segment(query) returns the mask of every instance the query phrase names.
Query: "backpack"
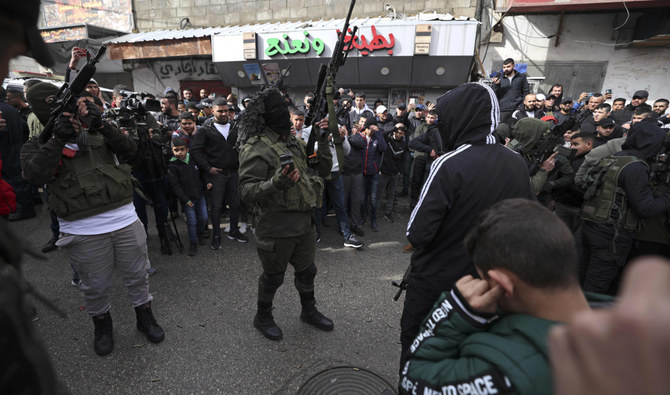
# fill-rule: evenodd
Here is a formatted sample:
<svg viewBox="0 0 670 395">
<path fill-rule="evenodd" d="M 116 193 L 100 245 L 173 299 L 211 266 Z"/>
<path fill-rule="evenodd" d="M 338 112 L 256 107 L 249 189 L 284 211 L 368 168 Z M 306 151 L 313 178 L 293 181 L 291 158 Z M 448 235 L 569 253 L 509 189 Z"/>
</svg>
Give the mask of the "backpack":
<svg viewBox="0 0 670 395">
<path fill-rule="evenodd" d="M 584 219 L 597 223 L 615 225 L 614 227 L 636 232 L 640 227 L 640 221 L 638 215 L 628 207 L 628 200 L 624 190 L 618 184 L 619 175 L 624 168 L 632 163 L 641 162 L 648 166 L 643 160 L 632 156 L 611 156 L 601 160 L 599 164 L 591 169 L 584 178 L 587 188 L 584 197 L 585 202 L 581 212 Z"/>
</svg>

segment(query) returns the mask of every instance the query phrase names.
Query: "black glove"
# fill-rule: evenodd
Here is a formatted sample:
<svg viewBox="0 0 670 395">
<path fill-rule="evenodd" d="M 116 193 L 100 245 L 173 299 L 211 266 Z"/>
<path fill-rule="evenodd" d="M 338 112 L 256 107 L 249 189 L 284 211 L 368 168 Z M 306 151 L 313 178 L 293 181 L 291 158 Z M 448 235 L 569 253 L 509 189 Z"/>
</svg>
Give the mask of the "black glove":
<svg viewBox="0 0 670 395">
<path fill-rule="evenodd" d="M 57 118 L 54 125 L 53 133 L 54 137 L 58 138 L 64 142 L 73 141 L 78 131 L 75 127 L 70 121 L 70 117 L 60 114 Z"/>
<path fill-rule="evenodd" d="M 280 172 L 279 172 L 273 176 L 271 180 L 272 184 L 276 187 L 281 190 L 287 190 L 296 184 L 288 177 Z"/>
<path fill-rule="evenodd" d="M 95 103 L 86 100 L 85 104 L 88 111 L 88 115 L 79 117 L 82 122 L 83 123 L 88 126 L 89 129 L 97 130 L 103 127 L 101 112 Z"/>
</svg>

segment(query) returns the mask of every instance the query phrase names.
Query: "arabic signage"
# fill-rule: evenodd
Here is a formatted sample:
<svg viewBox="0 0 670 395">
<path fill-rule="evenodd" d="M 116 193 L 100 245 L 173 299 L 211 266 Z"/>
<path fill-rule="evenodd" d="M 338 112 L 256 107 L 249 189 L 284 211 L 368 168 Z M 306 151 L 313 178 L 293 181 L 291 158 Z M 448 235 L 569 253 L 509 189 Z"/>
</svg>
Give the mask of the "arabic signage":
<svg viewBox="0 0 670 395">
<path fill-rule="evenodd" d="M 383 35 L 378 33 L 375 25 L 371 25 L 371 35 L 367 37 L 363 34 L 358 35 L 358 34 L 352 36 L 352 29 L 348 29 L 347 34 L 344 39 L 345 44 L 343 50 L 348 51 L 355 48 L 359 51 L 361 55 L 366 56 L 376 50 L 384 49 L 388 49 L 388 54 L 393 56 L 393 48 L 395 45 L 395 38 L 393 33 L 388 33 L 388 41 Z M 337 31 L 338 39 L 342 33 L 339 29 Z"/>
<path fill-rule="evenodd" d="M 44 41 L 48 43 L 68 41 L 74 41 L 87 38 L 87 28 L 84 26 L 80 26 L 76 27 L 57 29 L 45 30 L 39 31 Z"/>
<path fill-rule="evenodd" d="M 215 65 L 211 62 L 207 60 L 193 59 L 184 59 L 180 60 L 159 62 L 156 63 L 155 68 L 160 79 L 167 79 L 176 78 L 180 80 L 193 80 L 210 79 L 219 75 Z"/>
<path fill-rule="evenodd" d="M 297 54 L 295 53 L 307 54 L 313 48 L 317 56 L 319 56 L 323 53 L 325 46 L 324 41 L 318 38 L 314 39 L 310 39 L 310 34 L 307 30 L 303 32 L 304 40 L 294 39 L 289 40 L 289 34 L 283 34 L 281 38 L 268 38 L 266 44 L 265 54 L 270 57 L 280 54 L 284 55 L 289 54 Z"/>
<path fill-rule="evenodd" d="M 107 29 L 130 33 L 133 29 L 132 10 L 132 0 L 51 0 L 53 1 L 42 1 L 42 9 L 39 26 L 44 29 L 71 25 L 88 24 L 107 28 Z M 15 1 L 13 0 L 1 0 L 4 1 Z"/>
<path fill-rule="evenodd" d="M 361 26 L 354 37 L 349 30 L 345 39 L 345 49 L 349 49 L 348 56 L 364 58 L 379 57 L 412 57 L 418 54 L 429 56 L 473 56 L 478 21 L 431 21 L 429 29 L 424 28 L 417 30 L 417 25 L 427 25 L 422 21 L 395 21 L 391 23 L 378 22 L 373 25 Z M 214 62 L 244 62 L 249 60 L 250 51 L 255 44 L 255 55 L 259 61 L 276 61 L 284 59 L 292 59 L 329 58 L 338 40 L 338 27 L 326 26 L 317 26 L 288 31 L 277 29 L 277 25 L 267 27 L 268 31 L 256 31 L 256 40 L 246 43 L 243 33 L 212 35 L 212 54 Z M 418 51 L 416 45 L 417 41 L 420 45 Z"/>
<path fill-rule="evenodd" d="M 279 54 L 284 55 L 307 54 L 313 51 L 317 57 L 322 55 L 326 46 L 322 38 L 313 38 L 307 30 L 306 30 L 302 32 L 301 39 L 293 39 L 286 33 L 281 35 L 281 37 L 272 37 L 266 39 L 264 52 L 269 58 Z M 364 56 L 379 50 L 385 49 L 389 55 L 393 55 L 393 49 L 395 45 L 395 38 L 393 33 L 388 33 L 386 37 L 378 32 L 376 26 L 372 24 L 370 34 L 363 34 L 359 32 L 353 36 L 350 28 L 344 39 L 344 51 L 349 51 L 355 49 Z M 338 39 L 341 34 L 339 28 L 336 32 Z"/>
</svg>

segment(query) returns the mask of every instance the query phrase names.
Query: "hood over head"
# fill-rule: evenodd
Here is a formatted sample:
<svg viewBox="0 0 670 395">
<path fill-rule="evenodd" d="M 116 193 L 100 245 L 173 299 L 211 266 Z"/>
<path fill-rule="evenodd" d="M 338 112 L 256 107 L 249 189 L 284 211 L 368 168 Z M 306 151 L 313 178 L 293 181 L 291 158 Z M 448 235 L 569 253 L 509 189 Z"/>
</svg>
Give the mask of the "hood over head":
<svg viewBox="0 0 670 395">
<path fill-rule="evenodd" d="M 290 134 L 291 123 L 287 105 L 283 99 L 283 94 L 276 87 L 269 87 L 257 93 L 253 98 L 242 114 L 238 125 L 238 137 L 235 149 L 240 149 L 246 143 L 248 139 L 262 133 L 266 127 L 271 129 L 275 132 L 281 134 Z"/>
<path fill-rule="evenodd" d="M 272 90 L 264 99 L 265 112 L 264 113 L 265 125 L 280 134 L 285 135 L 290 134 L 291 124 L 288 108 L 283 96 L 279 90 Z"/>
<path fill-rule="evenodd" d="M 658 126 L 656 119 L 649 117 L 631 125 L 625 141 L 622 146 L 623 154 L 633 155 L 641 159 L 649 159 L 658 154 L 666 138 L 666 134 L 663 129 Z"/>
<path fill-rule="evenodd" d="M 453 150 L 464 144 L 480 145 L 485 144 L 495 144 L 496 140 L 493 133 L 499 122 L 500 114 L 498 101 L 493 91 L 487 86 L 477 83 L 466 83 L 444 94 L 437 99 L 436 109 L 438 117 L 438 126 L 446 150 Z"/>
<path fill-rule="evenodd" d="M 46 125 L 48 122 L 50 117 L 51 109 L 49 104 L 44 100 L 49 96 L 58 94 L 59 88 L 52 84 L 47 82 L 42 82 L 37 84 L 36 84 L 29 88 L 26 94 L 26 98 L 32 109 L 42 125 Z"/>
<path fill-rule="evenodd" d="M 550 130 L 551 126 L 549 122 L 543 121 L 533 118 L 521 118 L 515 125 L 512 132 L 512 136 L 523 146 L 524 150 L 532 149 L 543 136 L 547 132 Z"/>
</svg>

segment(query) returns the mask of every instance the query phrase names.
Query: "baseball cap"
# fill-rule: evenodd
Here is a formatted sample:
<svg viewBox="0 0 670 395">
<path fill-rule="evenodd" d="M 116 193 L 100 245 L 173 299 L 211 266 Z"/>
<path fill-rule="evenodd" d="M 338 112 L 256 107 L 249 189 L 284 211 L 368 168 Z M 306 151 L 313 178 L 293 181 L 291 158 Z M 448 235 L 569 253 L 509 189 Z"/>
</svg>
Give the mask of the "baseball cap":
<svg viewBox="0 0 670 395">
<path fill-rule="evenodd" d="M 556 118 L 554 116 L 548 115 L 546 115 L 540 119 L 543 121 L 554 121 L 552 122 L 556 123 L 558 122 Z"/>
<path fill-rule="evenodd" d="M 648 92 L 645 90 L 639 90 L 635 92 L 633 96 L 633 99 L 637 98 L 644 99 L 648 98 Z"/>
<path fill-rule="evenodd" d="M 164 95 L 165 95 L 171 92 L 173 93 L 177 93 L 176 92 L 172 87 L 166 87 L 166 89 L 164 91 Z"/>
<path fill-rule="evenodd" d="M 405 110 L 407 108 L 405 103 L 401 103 L 397 105 L 397 108 L 403 110 Z"/>
<path fill-rule="evenodd" d="M 601 121 L 597 124 L 602 127 L 609 126 L 613 126 L 616 124 L 614 120 L 611 118 L 605 118 L 601 120 L 599 120 Z"/>
<path fill-rule="evenodd" d="M 573 99 L 569 97 L 566 97 L 562 99 L 561 104 L 573 103 Z"/>
<path fill-rule="evenodd" d="M 387 111 L 387 108 L 385 106 L 381 105 L 376 108 L 376 112 L 377 114 L 381 114 Z"/>
<path fill-rule="evenodd" d="M 4 1 L 0 2 L 0 14 L 19 23 L 23 26 L 25 33 L 25 39 L 29 50 L 28 54 L 38 61 L 42 66 L 50 67 L 54 65 L 54 60 L 50 51 L 46 44 L 42 38 L 37 27 L 38 18 L 40 13 L 40 0 L 26 0 L 22 1 Z"/>
<path fill-rule="evenodd" d="M 426 107 L 422 104 L 418 104 L 417 106 L 416 104 L 415 110 L 420 111 L 425 111 L 426 109 Z"/>
<path fill-rule="evenodd" d="M 541 94 L 536 94 L 536 99 L 539 100 L 544 100 L 546 99 L 545 95 L 540 93 Z"/>
</svg>

